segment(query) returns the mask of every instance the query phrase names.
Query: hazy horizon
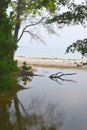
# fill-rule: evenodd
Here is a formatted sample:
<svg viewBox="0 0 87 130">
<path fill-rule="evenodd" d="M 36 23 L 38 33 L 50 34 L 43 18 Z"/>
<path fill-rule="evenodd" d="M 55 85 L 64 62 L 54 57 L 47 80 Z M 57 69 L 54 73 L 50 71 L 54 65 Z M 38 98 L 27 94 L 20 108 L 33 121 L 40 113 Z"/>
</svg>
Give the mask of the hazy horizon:
<svg viewBox="0 0 87 130">
<path fill-rule="evenodd" d="M 75 26 L 69 26 L 69 27 L 67 26 L 61 29 L 57 30 L 58 36 L 54 35 L 52 35 L 45 33 L 40 34 L 42 35 L 45 42 L 45 44 L 41 43 L 38 43 L 38 41 L 35 41 L 31 42 L 31 40 L 28 34 L 24 34 L 24 35 L 21 40 L 18 44 L 19 48 L 17 50 L 15 54 L 15 56 L 19 56 L 32 57 L 37 57 L 54 58 L 60 58 L 79 59 L 82 57 L 81 54 L 77 53 L 71 54 L 73 53 L 65 54 L 65 51 L 67 47 L 68 46 L 72 43 L 79 39 L 81 39 L 81 40 L 85 38 L 86 38 L 87 34 L 87 29 L 81 26 L 82 25 L 79 25 Z"/>
</svg>

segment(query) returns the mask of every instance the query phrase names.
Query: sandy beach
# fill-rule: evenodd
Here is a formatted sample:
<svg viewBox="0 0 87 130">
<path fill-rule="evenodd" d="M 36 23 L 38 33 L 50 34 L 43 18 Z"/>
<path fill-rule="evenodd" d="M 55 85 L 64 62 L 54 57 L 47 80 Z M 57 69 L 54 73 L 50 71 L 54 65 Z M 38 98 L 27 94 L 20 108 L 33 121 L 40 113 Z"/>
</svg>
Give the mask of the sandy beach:
<svg viewBox="0 0 87 130">
<path fill-rule="evenodd" d="M 62 68 L 80 68 L 87 69 L 87 65 L 82 66 L 84 65 L 81 64 L 85 63 L 83 64 L 87 63 L 87 59 L 67 59 L 53 58 L 37 58 L 27 57 L 20 56 L 13 58 L 18 61 L 18 66 L 22 66 L 24 61 L 25 63 L 26 61 L 27 65 L 36 66 L 45 67 L 49 67 Z"/>
</svg>

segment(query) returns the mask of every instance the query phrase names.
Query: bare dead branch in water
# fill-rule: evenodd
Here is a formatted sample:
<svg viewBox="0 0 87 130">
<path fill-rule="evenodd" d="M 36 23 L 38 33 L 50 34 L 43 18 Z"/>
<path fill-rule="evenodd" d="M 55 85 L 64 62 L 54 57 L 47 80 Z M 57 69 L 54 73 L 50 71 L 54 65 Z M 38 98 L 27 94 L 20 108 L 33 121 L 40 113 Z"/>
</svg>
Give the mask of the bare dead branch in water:
<svg viewBox="0 0 87 130">
<path fill-rule="evenodd" d="M 55 81 L 61 85 L 63 84 L 59 82 L 58 79 L 62 80 L 63 81 L 74 82 L 75 84 L 76 81 L 70 79 L 66 79 L 62 78 L 62 76 L 73 75 L 77 74 L 75 73 L 66 73 L 58 72 L 58 73 L 50 75 L 49 78 L 53 80 L 54 81 Z"/>
<path fill-rule="evenodd" d="M 60 72 L 58 72 L 58 73 L 50 75 L 49 78 L 61 78 L 62 76 L 69 75 L 75 75 L 77 73 L 65 73 L 67 74 Z"/>
</svg>

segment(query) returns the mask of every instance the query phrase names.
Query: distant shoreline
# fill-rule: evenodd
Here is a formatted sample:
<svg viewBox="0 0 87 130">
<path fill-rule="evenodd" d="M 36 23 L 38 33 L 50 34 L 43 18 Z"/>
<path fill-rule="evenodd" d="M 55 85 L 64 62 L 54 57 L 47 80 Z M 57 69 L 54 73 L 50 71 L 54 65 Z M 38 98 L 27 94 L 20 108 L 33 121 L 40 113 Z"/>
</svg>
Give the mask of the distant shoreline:
<svg viewBox="0 0 87 130">
<path fill-rule="evenodd" d="M 25 63 L 26 61 L 27 65 L 42 67 L 47 67 L 62 68 L 78 68 L 79 70 L 79 68 L 83 69 L 87 69 L 87 65 L 82 65 L 87 63 L 87 59 L 69 59 L 55 58 L 39 58 L 27 57 L 20 56 L 13 58 L 18 61 L 18 66 L 22 66 L 24 61 Z"/>
</svg>

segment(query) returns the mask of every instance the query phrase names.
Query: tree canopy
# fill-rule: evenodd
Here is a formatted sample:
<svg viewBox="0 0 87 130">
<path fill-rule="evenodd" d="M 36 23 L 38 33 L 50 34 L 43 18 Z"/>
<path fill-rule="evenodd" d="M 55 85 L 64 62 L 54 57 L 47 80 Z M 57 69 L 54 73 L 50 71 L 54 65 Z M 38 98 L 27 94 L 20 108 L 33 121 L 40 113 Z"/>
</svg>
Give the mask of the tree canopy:
<svg viewBox="0 0 87 130">
<path fill-rule="evenodd" d="M 87 1 L 85 0 L 80 4 L 76 4 L 74 0 L 13 0 L 15 1 L 11 1 L 10 5 L 13 9 L 13 11 L 11 13 L 11 18 L 14 25 L 14 40 L 17 44 L 22 37 L 24 33 L 27 33 L 32 36 L 34 40 L 38 39 L 42 41 L 40 34 L 37 30 L 35 33 L 34 29 L 35 30 L 34 28 L 39 24 L 44 26 L 48 32 L 55 33 L 55 31 L 53 28 L 53 24 L 55 23 L 60 27 L 62 27 L 62 25 L 68 25 L 66 26 L 73 25 L 77 25 L 81 24 L 85 27 L 86 27 L 87 15 Z M 86 52 L 87 48 L 82 49 L 80 48 L 80 51 L 78 51 L 79 49 L 75 49 L 74 47 L 74 43 L 67 48 L 66 52 L 74 52 L 76 51 L 81 53 L 81 54 L 85 56 Z M 24 23 L 25 21 L 26 23 L 26 27 L 25 25 L 19 36 L 19 31 L 21 27 Z M 87 40 L 85 39 L 83 39 L 80 43 L 83 47 L 86 45 L 83 45 L 85 40 L 85 43 L 87 43 Z M 75 42 L 78 47 L 79 45 L 79 41 L 81 40 L 79 40 Z M 30 28 L 32 27 L 33 29 Z M 84 50 L 85 52 L 83 52 Z"/>
</svg>

